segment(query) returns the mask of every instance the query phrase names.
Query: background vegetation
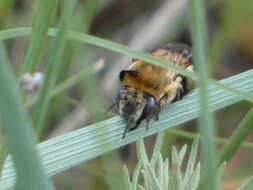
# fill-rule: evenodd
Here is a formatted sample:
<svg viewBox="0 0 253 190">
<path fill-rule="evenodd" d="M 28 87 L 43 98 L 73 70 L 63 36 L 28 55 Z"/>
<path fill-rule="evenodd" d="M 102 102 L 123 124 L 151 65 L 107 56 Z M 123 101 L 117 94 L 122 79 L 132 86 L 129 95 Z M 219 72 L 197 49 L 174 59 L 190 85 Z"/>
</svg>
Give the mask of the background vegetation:
<svg viewBox="0 0 253 190">
<path fill-rule="evenodd" d="M 198 157 L 204 177 L 201 184 L 206 188 L 215 189 L 216 166 L 224 161 L 228 161 L 221 183 L 220 189 L 233 190 L 240 186 L 252 173 L 252 152 L 253 144 L 249 142 L 253 135 L 251 131 L 253 114 L 252 108 L 253 84 L 252 58 L 253 52 L 253 28 L 252 24 L 253 12 L 253 0 L 235 1 L 207 1 L 193 0 L 189 3 L 185 0 L 123 0 L 87 0 L 83 1 L 49 0 L 38 1 L 24 0 L 0 0 L 0 90 L 0 116 L 1 120 L 0 169 L 2 176 L 0 183 L 0 189 L 10 189 L 14 184 L 14 167 L 7 155 L 12 154 L 18 178 L 16 185 L 16 189 L 89 189 L 122 189 L 123 177 L 123 164 L 127 165 L 130 175 L 136 166 L 137 159 L 134 141 L 148 136 L 145 140 L 147 154 L 151 155 L 155 134 L 161 131 L 165 131 L 162 153 L 163 158 L 169 157 L 173 145 L 180 146 L 186 143 L 191 144 L 194 136 L 200 132 L 201 149 Z M 127 135 L 125 140 L 120 139 L 126 122 L 113 113 L 103 114 L 112 103 L 118 86 L 117 79 L 118 72 L 131 63 L 131 57 L 140 58 L 161 66 L 172 67 L 141 52 L 149 51 L 173 41 L 186 43 L 192 45 L 194 49 L 195 63 L 200 73 L 189 74 L 177 68 L 178 72 L 200 79 L 200 89 L 195 90 L 181 101 L 166 107 L 162 113 L 159 122 L 153 122 L 149 131 L 143 127 Z M 30 94 L 20 90 L 19 85 L 24 72 L 44 72 L 44 84 L 37 92 Z M 183 174 L 187 164 L 183 162 L 182 170 Z M 218 83 L 208 77 L 216 80 L 227 79 Z M 37 150 L 33 145 L 40 143 Z M 50 182 L 46 176 L 52 176 Z M 244 143 L 246 136 L 249 141 Z"/>
</svg>

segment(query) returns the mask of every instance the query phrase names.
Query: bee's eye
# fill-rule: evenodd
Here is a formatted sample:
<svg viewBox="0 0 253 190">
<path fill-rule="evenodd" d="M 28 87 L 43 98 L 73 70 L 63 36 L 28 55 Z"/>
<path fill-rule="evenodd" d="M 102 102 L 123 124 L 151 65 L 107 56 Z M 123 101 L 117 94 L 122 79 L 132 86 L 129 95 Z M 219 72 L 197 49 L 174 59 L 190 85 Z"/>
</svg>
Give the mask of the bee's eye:
<svg viewBox="0 0 253 190">
<path fill-rule="evenodd" d="M 147 100 L 147 101 L 142 114 L 145 119 L 151 112 L 152 112 L 157 108 L 157 104 L 155 98 L 153 97 L 149 97 Z"/>
</svg>

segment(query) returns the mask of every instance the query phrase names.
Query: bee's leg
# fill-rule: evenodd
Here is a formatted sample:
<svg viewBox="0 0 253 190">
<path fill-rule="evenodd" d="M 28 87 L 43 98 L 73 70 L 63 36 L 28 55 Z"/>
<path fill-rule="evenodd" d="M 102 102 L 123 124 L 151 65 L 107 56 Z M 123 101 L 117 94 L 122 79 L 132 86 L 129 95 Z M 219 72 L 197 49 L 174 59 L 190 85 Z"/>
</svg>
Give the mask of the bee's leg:
<svg viewBox="0 0 253 190">
<path fill-rule="evenodd" d="M 124 132 L 123 133 L 122 139 L 124 139 L 126 135 L 126 134 L 128 131 L 130 127 L 130 123 L 129 122 L 125 128 Z M 131 129 L 130 130 L 131 132 Z"/>
<path fill-rule="evenodd" d="M 128 74 L 132 76 L 138 76 L 139 72 L 134 70 L 122 70 L 119 74 L 120 81 L 122 81 L 124 78 L 126 74 Z"/>
<path fill-rule="evenodd" d="M 161 110 L 161 108 L 162 107 L 158 106 L 157 110 L 154 115 L 155 115 L 155 120 L 158 121 L 159 119 L 159 114 Z"/>
<path fill-rule="evenodd" d="M 150 117 L 146 118 L 146 129 L 149 130 L 150 126 L 149 128 L 150 118 L 148 118 Z"/>
<path fill-rule="evenodd" d="M 183 88 L 177 88 L 176 95 L 176 96 L 175 100 L 178 101 L 176 100 L 181 100 L 183 98 L 184 92 Z"/>
<path fill-rule="evenodd" d="M 135 126 L 129 129 L 129 131 L 132 131 L 139 127 L 139 126 L 141 123 L 143 119 L 144 118 L 141 118 L 137 120 Z"/>
</svg>

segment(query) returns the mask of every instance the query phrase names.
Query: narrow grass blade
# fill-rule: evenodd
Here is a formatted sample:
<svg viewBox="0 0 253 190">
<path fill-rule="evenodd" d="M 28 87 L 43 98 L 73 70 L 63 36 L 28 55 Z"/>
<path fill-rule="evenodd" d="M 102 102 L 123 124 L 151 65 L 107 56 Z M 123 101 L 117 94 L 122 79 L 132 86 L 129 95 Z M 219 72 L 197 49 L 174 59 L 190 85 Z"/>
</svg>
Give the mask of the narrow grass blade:
<svg viewBox="0 0 253 190">
<path fill-rule="evenodd" d="M 189 183 L 191 179 L 190 178 L 194 170 L 195 162 L 196 164 L 196 159 L 198 151 L 199 140 L 199 136 L 197 136 L 194 140 L 192 145 L 189 158 L 186 170 L 185 172 L 184 183 L 182 186 L 183 188 L 187 186 L 185 185 Z"/>
<path fill-rule="evenodd" d="M 0 147 L 0 180 L 2 176 L 3 167 L 7 157 L 8 153 L 7 149 L 7 145 L 6 144 L 4 140 Z"/>
<path fill-rule="evenodd" d="M 123 176 L 125 187 L 124 189 L 129 190 L 133 190 L 133 189 L 130 178 L 128 170 L 126 166 L 124 164 L 123 169 Z"/>
<path fill-rule="evenodd" d="M 173 135 L 180 137 L 188 138 L 189 139 L 193 139 L 200 135 L 197 133 L 195 133 L 184 131 L 177 129 L 169 129 L 171 130 L 167 131 Z M 229 140 L 228 138 L 216 137 L 215 140 L 216 143 L 219 144 L 223 145 L 227 144 Z M 253 143 L 247 142 L 243 142 L 239 145 L 243 147 L 245 147 L 243 148 L 253 149 Z"/>
<path fill-rule="evenodd" d="M 0 97 L 0 113 L 1 121 L 3 125 L 3 132 L 8 148 L 8 150 L 12 155 L 16 170 L 18 178 L 17 179 L 17 189 L 34 190 L 34 189 L 41 190 L 53 189 L 49 180 L 46 178 L 36 151 L 35 147 L 36 139 L 32 131 L 32 127 L 27 114 L 24 109 L 22 102 L 21 94 L 18 89 L 18 87 L 13 76 L 8 62 L 9 61 L 5 59 L 6 57 L 4 48 L 1 44 L 0 49 L 0 86 L 1 90 Z"/>
<path fill-rule="evenodd" d="M 132 132 L 128 133 L 126 138 L 122 140 L 122 134 L 126 125 L 125 120 L 120 117 L 116 117 L 88 126 L 51 140 L 41 143 L 37 146 L 48 176 L 51 176 L 61 172 L 102 155 L 107 152 L 114 150 L 127 144 L 135 142 L 135 141 L 181 124 L 196 118 L 199 117 L 200 112 L 199 103 L 199 89 L 194 90 L 182 100 L 169 105 L 161 112 L 159 121 L 151 121 L 149 130 L 142 126 Z M 241 101 L 241 98 L 227 91 L 211 85 L 208 89 L 208 94 L 210 99 L 211 111 L 215 111 Z M 234 76 L 221 81 L 220 82 L 233 88 L 237 88 L 241 91 L 253 95 L 253 70 L 251 70 Z M 4 167 L 2 179 L 0 181 L 0 190 L 10 189 L 13 185 L 15 180 L 15 172 L 10 158 L 8 158 Z"/>
<path fill-rule="evenodd" d="M 68 36 L 69 39 L 89 44 L 99 46 L 97 47 L 102 47 L 116 52 L 121 53 L 140 59 L 151 63 L 162 67 L 172 69 L 183 75 L 191 77 L 194 79 L 198 78 L 195 72 L 189 72 L 179 67 L 160 60 L 148 54 L 138 52 L 119 44 L 113 42 L 89 35 L 76 32 L 70 32 L 69 31 Z M 31 28 L 14 28 L 16 29 L 12 29 L 1 31 L 0 32 L 0 40 L 4 40 L 16 37 L 31 35 Z M 211 84 L 219 85 L 219 87 L 228 90 L 226 91 L 232 92 L 236 94 L 243 99 L 253 102 L 253 96 L 243 92 L 241 92 L 237 89 L 232 88 L 216 82 L 217 81 L 211 80 L 210 81 Z M 56 36 L 58 30 L 56 29 L 50 28 L 48 34 L 50 36 Z"/>
<path fill-rule="evenodd" d="M 217 169 L 216 175 L 217 183 L 218 184 L 220 184 L 223 173 L 226 168 L 227 164 L 228 163 L 224 162 L 221 164 L 220 165 Z"/>
<path fill-rule="evenodd" d="M 151 167 L 153 167 L 154 169 L 156 161 L 158 158 L 156 155 L 159 155 L 158 152 L 161 152 L 162 147 L 164 139 L 164 132 L 162 132 L 158 134 L 156 139 L 155 146 L 153 150 L 153 151 L 150 163 L 151 163 Z"/>
<path fill-rule="evenodd" d="M 144 142 L 143 139 L 140 139 L 140 140 L 136 142 L 137 156 L 139 161 L 140 160 L 141 160 L 143 164 L 143 165 L 147 165 L 148 163 L 148 159 L 147 154 L 145 148 Z"/>
<path fill-rule="evenodd" d="M 159 182 L 154 172 L 150 166 L 151 165 L 146 165 L 145 167 L 144 165 L 145 171 L 146 176 L 147 174 L 147 179 L 149 182 L 148 181 L 149 187 L 149 188 L 153 190 L 153 189 L 156 190 L 156 189 L 159 190 L 160 188 Z"/>
<path fill-rule="evenodd" d="M 185 186 L 185 190 L 190 190 L 197 189 L 198 186 L 200 181 L 200 163 L 198 163 L 190 178 L 190 180 L 189 180 L 187 185 Z M 182 189 L 184 190 L 184 188 Z"/>
<path fill-rule="evenodd" d="M 44 40 L 47 34 L 48 28 L 56 11 L 56 10 L 59 0 L 39 0 L 38 2 L 37 0 L 37 5 L 36 16 L 33 22 L 32 32 L 31 39 L 29 43 L 27 51 L 24 59 L 23 72 L 33 72 L 36 70 L 42 50 Z"/>
<path fill-rule="evenodd" d="M 138 180 L 139 180 L 140 172 L 142 167 L 142 163 L 143 162 L 139 161 L 135 169 L 133 176 L 132 182 L 133 190 L 137 190 Z"/>
<path fill-rule="evenodd" d="M 252 107 L 241 122 L 240 123 L 236 130 L 234 132 L 232 136 L 228 142 L 217 156 L 217 165 L 219 165 L 223 162 L 225 161 L 229 161 L 237 150 L 241 144 L 253 129 L 253 107 Z"/>
<path fill-rule="evenodd" d="M 215 156 L 215 148 L 214 139 L 215 131 L 214 133 L 213 117 L 210 108 L 210 103 L 208 95 L 209 76 L 208 75 L 209 71 L 207 69 L 207 55 L 206 45 L 207 47 L 206 40 L 207 40 L 206 36 L 207 30 L 206 32 L 205 17 L 205 4 L 203 0 L 192 0 L 191 3 L 192 27 L 192 33 L 195 61 L 195 63 L 199 72 L 198 73 L 199 76 L 198 85 L 200 88 L 200 99 L 201 103 L 200 110 L 201 112 L 199 122 L 199 130 L 201 134 L 201 143 L 203 163 L 204 173 L 203 177 L 204 181 L 203 183 L 206 190 L 217 190 L 215 171 L 215 160 L 213 159 Z"/>
<path fill-rule="evenodd" d="M 253 176 L 251 176 L 246 182 L 237 189 L 235 190 L 251 190 L 253 185 Z"/>
<path fill-rule="evenodd" d="M 45 81 L 42 88 L 40 92 L 40 96 L 37 104 L 36 109 L 34 112 L 34 123 L 38 136 L 42 135 L 43 129 L 43 122 L 45 118 L 47 110 L 50 100 L 50 93 L 52 90 L 54 86 L 56 80 L 60 65 L 66 39 L 67 31 L 70 23 L 73 10 L 77 1 L 75 0 L 65 0 L 64 2 L 64 6 L 62 15 L 60 19 L 59 26 L 59 32 L 54 40 L 53 39 L 52 45 L 49 52 L 49 56 L 47 72 L 46 71 Z"/>
</svg>

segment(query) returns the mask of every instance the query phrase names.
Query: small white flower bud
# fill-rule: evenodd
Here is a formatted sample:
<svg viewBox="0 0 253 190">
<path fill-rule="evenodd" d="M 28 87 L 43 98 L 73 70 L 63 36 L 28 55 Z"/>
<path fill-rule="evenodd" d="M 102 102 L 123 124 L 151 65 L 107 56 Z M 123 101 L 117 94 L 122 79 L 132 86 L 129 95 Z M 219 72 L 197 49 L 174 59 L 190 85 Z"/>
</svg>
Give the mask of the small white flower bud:
<svg viewBox="0 0 253 190">
<path fill-rule="evenodd" d="M 34 72 L 36 73 L 25 73 L 21 79 L 20 88 L 24 91 L 28 93 L 32 93 L 36 91 L 43 83 L 44 79 L 43 73 L 39 72 Z"/>
</svg>

